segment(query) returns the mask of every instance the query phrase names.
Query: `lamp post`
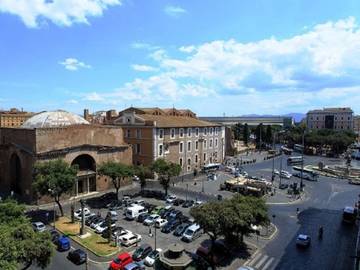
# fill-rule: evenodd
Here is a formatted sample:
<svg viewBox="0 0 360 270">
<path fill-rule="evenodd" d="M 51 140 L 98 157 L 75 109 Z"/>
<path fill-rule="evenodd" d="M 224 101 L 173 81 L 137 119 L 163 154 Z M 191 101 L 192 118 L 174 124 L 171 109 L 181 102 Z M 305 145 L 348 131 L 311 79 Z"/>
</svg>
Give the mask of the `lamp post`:
<svg viewBox="0 0 360 270">
<path fill-rule="evenodd" d="M 302 159 L 301 166 L 300 183 L 300 191 L 304 190 L 303 189 L 303 177 L 304 161 L 304 155 L 305 143 L 304 139 L 305 135 L 305 130 L 303 130 L 302 139 Z"/>
<path fill-rule="evenodd" d="M 280 178 L 279 187 L 280 187 L 282 183 L 282 167 L 283 159 L 283 155 L 281 152 L 280 161 L 280 165 L 279 180 Z"/>
<path fill-rule="evenodd" d="M 55 220 L 56 222 L 56 215 L 55 211 L 56 205 L 55 199 L 54 197 L 53 212 L 53 228 L 56 229 Z M 55 192 L 54 189 L 50 189 L 49 187 L 48 191 L 54 196 Z"/>
<path fill-rule="evenodd" d="M 273 152 L 272 164 L 272 176 L 271 181 L 274 182 L 275 177 L 274 173 L 275 161 L 275 153 L 276 152 Z M 275 151 L 275 132 L 274 131 L 273 138 L 273 146 L 272 144 L 273 151 L 274 151 Z"/>
<path fill-rule="evenodd" d="M 188 182 L 186 185 L 186 202 L 188 199 Z"/>
<path fill-rule="evenodd" d="M 80 201 L 81 207 L 81 220 L 80 235 L 84 235 L 84 231 L 85 223 L 84 212 L 85 202 L 82 198 Z"/>
</svg>

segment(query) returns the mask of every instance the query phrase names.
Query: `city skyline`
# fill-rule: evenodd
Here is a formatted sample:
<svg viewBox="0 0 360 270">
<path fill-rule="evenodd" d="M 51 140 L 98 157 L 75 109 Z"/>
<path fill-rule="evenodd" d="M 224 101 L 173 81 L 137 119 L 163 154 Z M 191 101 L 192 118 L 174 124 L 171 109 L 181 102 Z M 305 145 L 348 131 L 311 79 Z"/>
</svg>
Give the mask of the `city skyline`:
<svg viewBox="0 0 360 270">
<path fill-rule="evenodd" d="M 262 114 L 281 115 L 297 112 L 304 113 L 311 109 L 326 107 L 351 107 L 356 114 L 360 112 L 358 93 L 360 89 L 360 82 L 356 75 L 360 68 L 360 63 L 356 60 L 360 55 L 360 3 L 353 1 L 329 4 L 325 1 L 292 1 L 291 5 L 284 1 L 277 1 L 271 4 L 264 1 L 246 2 L 229 1 L 226 6 L 216 1 L 161 1 L 151 2 L 136 0 L 104 0 L 95 2 L 87 0 L 80 6 L 74 1 L 28 1 L 24 2 L 0 1 L 0 24 L 3 28 L 0 46 L 0 108 L 22 107 L 28 111 L 37 111 L 63 109 L 80 114 L 85 107 L 93 111 L 113 109 L 121 110 L 132 105 L 138 107 L 166 107 L 189 108 L 201 116 Z"/>
</svg>

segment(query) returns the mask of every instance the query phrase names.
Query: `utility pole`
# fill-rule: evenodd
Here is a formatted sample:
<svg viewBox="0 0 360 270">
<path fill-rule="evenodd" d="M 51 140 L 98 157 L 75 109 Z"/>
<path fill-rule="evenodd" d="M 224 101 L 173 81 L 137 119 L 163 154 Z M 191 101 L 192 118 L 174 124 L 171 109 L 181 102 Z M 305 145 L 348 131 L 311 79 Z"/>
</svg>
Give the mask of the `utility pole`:
<svg viewBox="0 0 360 270">
<path fill-rule="evenodd" d="M 282 182 L 282 168 L 283 154 L 281 154 L 280 161 L 280 166 L 279 179 L 280 177 L 279 188 L 281 186 Z"/>
<path fill-rule="evenodd" d="M 302 158 L 301 167 L 300 182 L 300 191 L 304 190 L 303 189 L 303 177 L 304 161 L 304 151 L 305 147 L 304 140 L 305 134 L 305 130 L 303 130 L 302 139 Z"/>
<path fill-rule="evenodd" d="M 84 235 L 85 221 L 85 217 L 84 210 L 85 204 L 84 200 L 81 199 L 80 201 L 81 207 L 81 220 L 80 235 Z"/>
</svg>

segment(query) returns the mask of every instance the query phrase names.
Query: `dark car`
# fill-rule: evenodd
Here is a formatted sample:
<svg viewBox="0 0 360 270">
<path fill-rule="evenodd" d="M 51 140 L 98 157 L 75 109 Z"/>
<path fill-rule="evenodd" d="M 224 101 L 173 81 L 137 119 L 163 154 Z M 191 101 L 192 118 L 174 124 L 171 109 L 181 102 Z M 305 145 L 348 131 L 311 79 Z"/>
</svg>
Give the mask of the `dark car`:
<svg viewBox="0 0 360 270">
<path fill-rule="evenodd" d="M 175 210 L 171 211 L 171 212 L 168 217 L 171 219 L 178 219 L 181 215 L 182 217 L 182 212 L 179 210 Z"/>
<path fill-rule="evenodd" d="M 173 234 L 176 236 L 181 236 L 185 231 L 191 224 L 192 223 L 181 223 L 181 224 L 177 226 Z"/>
<path fill-rule="evenodd" d="M 162 227 L 161 232 L 166 233 L 170 233 L 172 231 L 181 223 L 180 220 L 176 219 L 172 219 L 172 220 L 168 222 L 165 226 Z"/>
<path fill-rule="evenodd" d="M 172 208 L 168 208 L 170 209 L 164 209 L 160 210 L 159 215 L 162 217 L 160 218 L 166 219 L 172 211 L 176 210 Z"/>
<path fill-rule="evenodd" d="M 146 202 L 144 206 L 148 211 L 150 213 L 156 206 L 157 205 L 151 204 Z"/>
<path fill-rule="evenodd" d="M 90 226 L 91 223 L 97 218 L 99 218 L 99 216 L 97 215 L 93 216 L 91 216 L 85 220 L 85 225 Z"/>
<path fill-rule="evenodd" d="M 137 219 L 137 222 L 143 223 L 145 220 L 145 219 L 149 217 L 151 215 L 148 213 L 143 213 L 139 215 Z"/>
<path fill-rule="evenodd" d="M 290 186 L 287 184 L 282 183 L 284 184 L 279 185 L 279 189 L 286 189 Z"/>
<path fill-rule="evenodd" d="M 135 261 L 140 261 L 146 257 L 152 250 L 152 247 L 148 244 L 143 244 L 138 248 L 136 249 L 132 256 L 132 259 Z"/>
<path fill-rule="evenodd" d="M 118 210 L 122 208 L 122 202 L 118 200 L 114 200 L 116 201 L 113 201 L 109 204 L 107 206 L 109 210 Z"/>
<path fill-rule="evenodd" d="M 69 252 L 67 258 L 74 263 L 74 264 L 79 265 L 86 262 L 87 258 L 87 253 L 80 249 L 75 249 L 77 250 L 71 251 Z"/>
<path fill-rule="evenodd" d="M 51 230 L 50 232 L 51 238 L 51 240 L 55 245 L 60 237 L 60 234 L 55 230 Z"/>
<path fill-rule="evenodd" d="M 182 206 L 184 208 L 188 208 L 193 206 L 194 205 L 194 201 L 192 200 L 187 200 L 189 201 L 185 201 Z"/>
<path fill-rule="evenodd" d="M 59 237 L 56 244 L 59 251 L 65 251 L 70 250 L 71 246 L 70 243 L 70 239 L 66 236 L 64 235 Z"/>
<path fill-rule="evenodd" d="M 182 205 L 185 201 L 185 200 L 178 198 L 173 202 L 174 207 L 175 206 L 179 206 Z"/>
</svg>

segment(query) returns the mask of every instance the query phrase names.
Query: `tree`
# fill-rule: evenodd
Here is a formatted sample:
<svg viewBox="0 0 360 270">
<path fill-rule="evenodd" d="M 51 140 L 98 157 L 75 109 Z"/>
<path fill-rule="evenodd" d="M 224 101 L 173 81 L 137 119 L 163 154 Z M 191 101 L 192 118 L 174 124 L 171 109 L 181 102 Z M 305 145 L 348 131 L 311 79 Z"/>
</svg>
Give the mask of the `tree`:
<svg viewBox="0 0 360 270">
<path fill-rule="evenodd" d="M 140 166 L 135 167 L 135 173 L 139 178 L 141 189 L 142 191 L 145 188 L 146 184 L 146 178 L 150 176 L 151 175 L 151 171 L 149 167 L 142 165 L 138 165 Z"/>
<path fill-rule="evenodd" d="M 167 195 L 170 184 L 171 177 L 177 176 L 180 174 L 181 170 L 181 166 L 178 164 L 170 162 L 168 162 L 164 159 L 157 159 L 151 166 L 151 170 L 156 173 L 158 174 L 159 183 L 162 185 L 165 191 L 165 195 Z"/>
<path fill-rule="evenodd" d="M 255 140 L 256 142 L 257 148 L 260 148 L 260 150 L 264 141 L 265 135 L 264 125 L 261 123 L 256 127 L 255 132 L 256 140 Z"/>
<path fill-rule="evenodd" d="M 271 124 L 270 126 L 269 124 L 266 128 L 265 139 L 266 143 L 271 144 L 273 139 L 273 132 Z"/>
<path fill-rule="evenodd" d="M 77 165 L 71 166 L 68 163 L 61 159 L 57 159 L 59 160 L 55 160 L 44 162 L 39 162 L 35 164 L 35 180 L 33 184 L 35 191 L 42 195 L 47 195 L 52 197 L 57 204 L 59 208 L 62 217 L 64 215 L 62 206 L 60 203 L 60 199 L 63 194 L 66 194 L 73 190 L 74 185 L 77 177 L 78 167 Z"/>
<path fill-rule="evenodd" d="M 245 145 L 248 145 L 249 139 L 250 134 L 248 125 L 249 124 L 245 123 L 243 131 L 243 140 Z"/>
<path fill-rule="evenodd" d="M 25 207 L 16 203 L 15 201 L 7 200 L 0 203 L 0 269 L 20 269 L 18 268 L 26 269 L 34 264 L 43 269 L 48 266 L 54 251 L 54 249 L 49 232 L 38 233 L 34 232 L 29 219 L 24 215 Z"/>
<path fill-rule="evenodd" d="M 134 170 L 132 166 L 127 165 L 120 163 L 110 161 L 102 164 L 98 170 L 98 174 L 106 176 L 110 178 L 114 187 L 116 191 L 116 196 L 119 200 L 118 195 L 119 191 L 121 187 L 121 182 L 124 182 L 126 178 L 131 177 L 134 175 Z"/>
<path fill-rule="evenodd" d="M 239 140 L 241 139 L 241 135 L 243 127 L 244 126 L 240 123 L 238 123 L 233 126 L 233 131 L 235 140 Z"/>
</svg>

